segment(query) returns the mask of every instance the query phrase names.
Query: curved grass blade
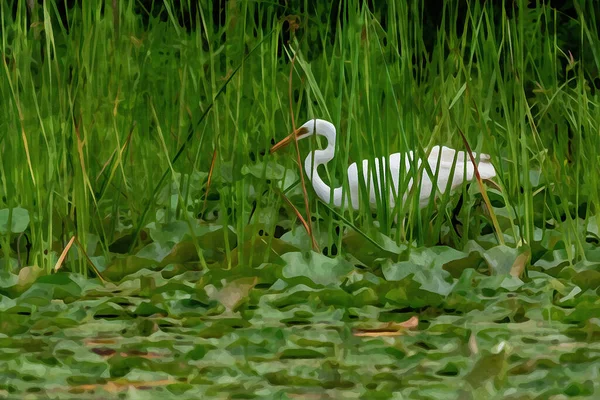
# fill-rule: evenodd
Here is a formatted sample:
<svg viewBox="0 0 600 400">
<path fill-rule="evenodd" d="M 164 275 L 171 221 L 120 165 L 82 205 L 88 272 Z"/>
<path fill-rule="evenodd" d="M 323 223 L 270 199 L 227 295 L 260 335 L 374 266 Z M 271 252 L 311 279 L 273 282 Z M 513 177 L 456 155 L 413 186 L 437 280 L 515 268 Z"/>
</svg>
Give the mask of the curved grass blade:
<svg viewBox="0 0 600 400">
<path fill-rule="evenodd" d="M 205 198 L 203 203 L 203 207 L 200 215 L 204 215 L 206 208 L 208 198 L 208 194 L 211 186 L 214 169 L 216 162 L 217 152 L 216 148 L 213 152 L 213 154 L 209 171 L 207 179 L 205 194 Z"/>
<path fill-rule="evenodd" d="M 318 245 L 311 230 L 310 223 L 306 221 L 298 210 L 285 195 L 279 188 L 275 188 L 276 192 L 283 198 L 286 203 L 293 211 L 304 227 L 308 234 L 311 239 L 313 247 L 313 250 L 320 252 L 319 246 Z"/>
</svg>

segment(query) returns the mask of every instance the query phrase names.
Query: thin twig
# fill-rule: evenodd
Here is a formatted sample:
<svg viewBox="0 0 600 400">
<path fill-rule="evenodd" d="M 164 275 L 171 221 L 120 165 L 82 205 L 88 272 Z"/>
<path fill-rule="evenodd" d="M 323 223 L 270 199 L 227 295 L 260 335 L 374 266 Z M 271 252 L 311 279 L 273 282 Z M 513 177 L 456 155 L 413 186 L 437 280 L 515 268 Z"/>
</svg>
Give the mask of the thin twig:
<svg viewBox="0 0 600 400">
<path fill-rule="evenodd" d="M 318 250 L 318 247 L 312 231 L 310 209 L 303 170 L 302 169 L 302 165 L 298 142 L 295 138 L 293 140 L 296 151 L 297 164 L 300 172 L 301 184 L 303 194 L 306 213 L 307 217 L 306 221 L 301 219 L 313 244 L 313 249 Z M 296 55 L 294 52 L 291 63 L 289 78 L 289 92 L 290 112 L 292 123 L 292 132 L 296 132 L 296 128 L 294 119 L 293 104 L 292 105 L 293 98 L 292 93 L 293 71 Z M 284 197 L 287 202 L 287 198 L 284 195 Z M 297 215 L 301 218 L 298 212 Z"/>
<path fill-rule="evenodd" d="M 215 148 L 212 158 L 207 180 L 205 193 L 205 197 L 201 214 L 204 219 L 204 213 L 206 209 L 207 201 L 209 192 L 211 185 L 213 173 L 217 155 L 217 149 Z"/>
<path fill-rule="evenodd" d="M 461 136 L 470 158 L 473 164 L 477 182 L 484 201 L 489 212 L 496 234 L 498 241 L 501 245 L 505 245 L 503 234 L 500 228 L 496 217 L 487 194 L 477 167 L 476 161 L 474 157 L 470 146 L 464 134 L 458 125 L 457 128 Z"/>
</svg>

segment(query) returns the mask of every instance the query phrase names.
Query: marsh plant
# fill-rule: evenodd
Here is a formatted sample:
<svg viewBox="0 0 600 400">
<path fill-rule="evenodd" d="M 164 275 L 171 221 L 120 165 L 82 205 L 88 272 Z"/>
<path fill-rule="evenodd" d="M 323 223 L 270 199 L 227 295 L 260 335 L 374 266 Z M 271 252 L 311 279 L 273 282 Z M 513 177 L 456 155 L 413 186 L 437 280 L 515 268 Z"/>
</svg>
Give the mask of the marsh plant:
<svg viewBox="0 0 600 400">
<path fill-rule="evenodd" d="M 424 380 L 436 374 L 433 391 L 466 381 L 483 394 L 492 391 L 478 370 L 496 371 L 495 387 L 518 385 L 537 376 L 524 378 L 529 351 L 548 348 L 544 338 L 498 346 L 498 334 L 480 334 L 470 323 L 476 320 L 493 331 L 495 325 L 509 324 L 505 341 L 534 328 L 516 329 L 511 323 L 535 323 L 575 347 L 582 339 L 596 343 L 597 335 L 600 213 L 600 12 L 595 1 L 578 1 L 564 11 L 542 2 L 85 1 L 71 6 L 65 1 L 0 1 L 0 320 L 1 335 L 24 334 L 34 323 L 40 331 L 58 329 L 44 321 L 65 311 L 51 298 L 91 316 L 88 302 L 117 287 L 122 302 L 92 306 L 94 319 L 156 316 L 131 335 L 183 331 L 185 326 L 199 327 L 207 315 L 239 314 L 225 326 L 202 327 L 191 352 L 177 348 L 192 363 L 222 348 L 208 340 L 232 334 L 235 328 L 274 329 L 273 321 L 285 325 L 312 324 L 324 317 L 342 335 L 329 338 L 331 346 L 310 335 L 299 346 L 313 349 L 239 350 L 229 336 L 234 367 L 227 374 L 250 382 L 253 375 L 236 357 L 248 353 L 270 385 L 319 386 L 325 380 L 332 390 L 353 387 L 367 396 L 376 390 L 396 391 L 394 381 L 367 367 L 372 361 L 353 369 L 342 350 L 357 338 L 341 328 L 350 321 L 389 321 L 422 313 L 421 338 L 404 345 L 372 344 L 390 366 L 399 358 L 417 368 L 410 346 L 421 343 L 417 353 L 426 357 L 446 339 L 434 336 L 447 328 L 458 346 L 471 346 L 470 357 L 456 350 L 447 361 L 419 365 L 421 376 L 409 368 L 383 373 Z M 321 172 L 332 187 L 349 187 L 344 177 L 349 163 L 410 150 L 423 157 L 435 144 L 489 154 L 497 173 L 493 183 L 481 186 L 475 181 L 431 200 L 421 209 L 417 195 L 391 209 L 382 201 L 371 207 L 363 201 L 357 210 L 337 209 L 318 200 L 307 179 L 305 192 L 294 145 L 272 155 L 268 149 L 311 117 L 331 121 L 337 129 L 336 156 Z M 539 362 L 556 383 L 548 387 L 529 386 L 539 395 L 588 395 L 600 389 L 592 372 L 573 380 L 562 373 L 564 365 L 596 360 L 599 350 L 582 360 L 572 354 Z M 265 359 L 327 358 L 316 383 L 309 372 L 266 365 Z M 91 360 L 123 377 L 131 371 L 124 361 Z M 102 384 L 85 371 L 76 383 L 55 370 L 62 385 Z M 324 143 L 313 139 L 297 143 L 301 158 Z M 34 378 L 0 389 L 13 393 L 36 385 Z M 71 315 L 58 324 L 65 328 L 88 323 Z M 65 365 L 65 353 L 56 353 L 48 368 Z M 59 307 L 55 314 L 35 314 L 45 307 Z"/>
</svg>

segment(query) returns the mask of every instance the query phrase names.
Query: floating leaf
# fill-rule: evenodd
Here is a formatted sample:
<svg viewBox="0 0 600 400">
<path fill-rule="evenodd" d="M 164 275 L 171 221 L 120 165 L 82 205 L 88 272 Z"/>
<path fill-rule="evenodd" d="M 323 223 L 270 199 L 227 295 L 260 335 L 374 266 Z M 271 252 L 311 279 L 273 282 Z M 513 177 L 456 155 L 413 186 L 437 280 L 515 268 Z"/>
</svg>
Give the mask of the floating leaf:
<svg viewBox="0 0 600 400">
<path fill-rule="evenodd" d="M 573 269 L 569 268 L 565 268 L 565 270 L 570 270 L 574 272 L 569 274 L 569 271 L 565 271 L 565 274 L 567 274 L 574 284 L 577 285 L 583 289 L 590 289 L 595 290 L 600 287 L 600 263 L 593 263 L 582 261 L 577 263 Z M 561 276 L 563 275 L 563 271 L 561 271 Z"/>
<path fill-rule="evenodd" d="M 171 252 L 171 247 L 158 242 L 152 242 L 141 249 L 136 255 L 137 257 L 141 258 L 155 261 L 159 263 Z"/>
<path fill-rule="evenodd" d="M 389 237 L 378 232 L 373 234 L 371 238 L 372 242 L 365 237 L 366 233 L 361 234 L 352 230 L 344 235 L 343 239 L 343 246 L 352 250 L 352 256 L 357 259 L 362 263 L 369 265 L 373 264 L 376 260 L 384 258 L 398 259 L 398 255 L 403 253 L 408 248 L 404 245 L 397 246 Z"/>
<path fill-rule="evenodd" d="M 290 252 L 281 256 L 286 264 L 283 269 L 283 276 L 288 279 L 302 277 L 310 279 L 313 282 L 320 285 L 328 285 L 338 283 L 350 272 L 355 268 L 352 265 L 341 258 L 331 258 L 315 252 L 302 253 L 298 252 Z"/>
<path fill-rule="evenodd" d="M 469 373 L 465 376 L 465 380 L 470 384 L 472 388 L 477 388 L 485 384 L 487 381 L 492 379 L 497 380 L 501 379 L 504 375 L 507 363 L 507 357 L 505 349 L 502 349 L 495 353 L 491 351 L 481 355 Z"/>
<path fill-rule="evenodd" d="M 487 263 L 492 273 L 498 275 L 509 275 L 513 266 L 515 263 L 519 254 L 519 250 L 515 248 L 512 248 L 506 245 L 499 245 L 484 252 L 483 256 Z"/>
<path fill-rule="evenodd" d="M 125 256 L 115 257 L 103 272 L 103 276 L 108 279 L 114 281 L 118 281 L 130 274 L 140 271 L 141 269 L 155 267 L 155 263 L 150 260 L 141 258 L 134 255 L 135 256 Z"/>
<path fill-rule="evenodd" d="M 591 233 L 592 234 L 596 236 L 594 237 L 600 238 L 599 223 L 600 217 L 599 219 L 597 215 L 596 218 L 590 218 L 588 222 L 587 228 L 587 232 Z"/>
<path fill-rule="evenodd" d="M 241 302 L 247 298 L 252 289 L 258 282 L 258 277 L 240 278 L 228 283 L 220 290 L 209 290 L 209 286 L 205 288 L 209 296 L 219 301 L 229 311 L 234 311 L 239 306 Z"/>
<path fill-rule="evenodd" d="M 475 251 L 470 252 L 468 256 L 463 258 L 459 258 L 448 262 L 444 264 L 443 269 L 447 271 L 455 278 L 459 278 L 465 270 L 471 268 L 475 269 L 480 264 L 483 259 L 482 255 L 483 249 L 481 252 Z"/>
<path fill-rule="evenodd" d="M 256 163 L 251 165 L 244 164 L 241 170 L 242 174 L 247 175 L 249 174 L 257 178 L 262 179 L 266 179 L 279 180 L 284 178 L 285 167 L 273 161 L 270 161 L 265 163 L 261 162 Z"/>
<path fill-rule="evenodd" d="M 447 296 L 452 291 L 453 285 L 452 279 L 449 273 L 441 268 L 441 266 L 437 267 L 418 265 L 411 261 L 394 263 L 387 261 L 382 267 L 382 271 L 385 277 L 389 281 L 400 281 L 411 275 L 413 280 L 420 284 L 420 289 L 443 296 Z"/>
<path fill-rule="evenodd" d="M 231 263 L 233 266 L 240 265 L 256 268 L 264 263 L 276 263 L 281 264 L 280 255 L 289 252 L 298 250 L 297 248 L 280 239 L 269 237 L 256 236 L 244 243 L 240 243 L 231 253 Z M 224 267 L 229 260 L 223 260 Z M 244 257 L 240 260 L 240 254 Z"/>
<path fill-rule="evenodd" d="M 187 222 L 178 220 L 162 224 L 152 223 L 147 226 L 150 235 L 153 240 L 165 244 L 169 244 L 173 245 L 182 241 L 186 235 L 190 235 L 190 228 Z"/>
<path fill-rule="evenodd" d="M 383 264 L 382 269 L 385 278 L 389 281 L 397 281 L 405 279 L 408 275 L 413 275 L 414 281 L 421 284 L 421 289 L 443 296 L 447 296 L 452 290 L 454 284 L 451 275 L 443 268 L 445 264 L 460 259 L 467 258 L 466 254 L 447 247 L 438 247 L 434 248 L 425 248 L 412 250 L 408 261 L 393 263 L 388 260 Z"/>
<path fill-rule="evenodd" d="M 514 277 L 520 277 L 523 273 L 526 267 L 529 263 L 531 259 L 531 249 L 527 246 L 523 246 L 520 250 L 520 254 L 516 258 L 510 270 L 510 275 Z"/>
<path fill-rule="evenodd" d="M 410 254 L 410 261 L 418 265 L 425 266 L 431 266 L 434 268 L 441 268 L 446 264 L 453 261 L 465 258 L 469 255 L 465 253 L 446 246 L 435 246 L 437 247 L 415 249 Z"/>
<path fill-rule="evenodd" d="M 511 276 L 505 276 L 500 285 L 500 287 L 509 291 L 515 291 L 525 283 L 522 280 L 515 276 L 509 275 Z"/>
<path fill-rule="evenodd" d="M 24 232 L 30 223 L 30 219 L 28 210 L 21 208 L 17 207 L 12 209 L 11 221 L 11 225 L 10 230 L 8 225 L 9 223 L 9 217 L 10 209 L 0 209 L 0 234 L 4 235 L 10 233 L 20 233 Z"/>
<path fill-rule="evenodd" d="M 198 253 L 194 244 L 192 240 L 186 240 L 176 244 L 166 256 L 162 259 L 161 266 L 163 266 L 175 263 L 182 264 L 190 262 L 199 260 Z"/>
<path fill-rule="evenodd" d="M 536 261 L 533 265 L 541 268 L 544 270 L 559 270 L 563 267 L 568 266 L 570 259 L 566 249 L 558 249 L 551 252 L 547 252 L 542 258 Z"/>
</svg>

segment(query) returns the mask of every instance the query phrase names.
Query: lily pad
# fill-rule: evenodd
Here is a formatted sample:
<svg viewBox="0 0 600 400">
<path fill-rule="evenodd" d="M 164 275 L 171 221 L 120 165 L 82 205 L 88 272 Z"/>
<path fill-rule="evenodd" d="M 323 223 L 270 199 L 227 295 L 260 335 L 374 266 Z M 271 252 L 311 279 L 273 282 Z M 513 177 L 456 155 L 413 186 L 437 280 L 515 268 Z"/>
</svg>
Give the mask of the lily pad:
<svg viewBox="0 0 600 400">
<path fill-rule="evenodd" d="M 30 222 L 30 218 L 28 210 L 20 207 L 12 208 L 12 215 L 10 215 L 11 219 L 10 224 L 10 230 L 9 227 L 9 215 L 11 210 L 7 209 L 0 209 L 0 234 L 5 235 L 9 233 L 21 233 L 25 231 L 28 226 Z"/>
<path fill-rule="evenodd" d="M 296 278 L 306 278 L 318 285 L 330 285 L 340 283 L 344 276 L 351 272 L 354 268 L 351 264 L 341 258 L 331 258 L 311 251 L 306 253 L 296 252 L 289 252 L 281 256 L 286 263 L 282 271 L 283 277 L 289 280 Z"/>
</svg>

